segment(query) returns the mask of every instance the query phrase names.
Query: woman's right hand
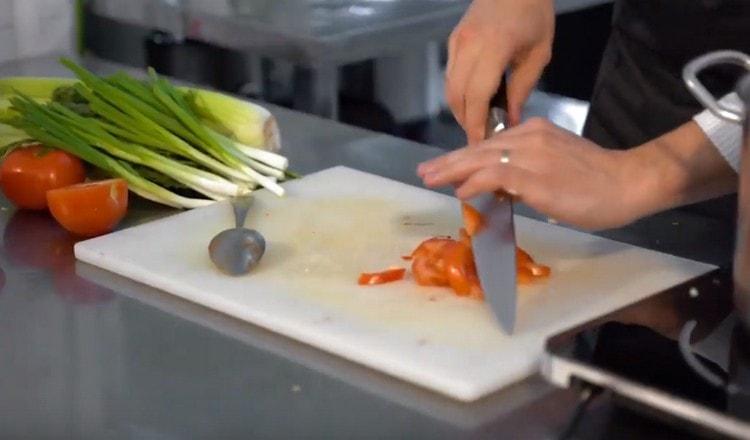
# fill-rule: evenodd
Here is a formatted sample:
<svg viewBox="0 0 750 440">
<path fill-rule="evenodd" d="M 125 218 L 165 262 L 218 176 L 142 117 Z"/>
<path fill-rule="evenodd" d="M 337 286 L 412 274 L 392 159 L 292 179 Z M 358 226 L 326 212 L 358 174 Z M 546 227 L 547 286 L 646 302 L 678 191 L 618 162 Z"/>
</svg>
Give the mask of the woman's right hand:
<svg viewBox="0 0 750 440">
<path fill-rule="evenodd" d="M 554 30 L 554 0 L 474 0 L 460 22 L 450 36 L 448 48 L 448 62 L 446 72 L 446 97 L 452 112 L 467 134 L 469 144 L 475 144 L 483 139 L 490 100 L 498 89 L 504 72 L 511 66 L 512 70 L 508 85 L 508 107 L 511 125 L 520 123 L 521 109 L 550 59 Z"/>
</svg>

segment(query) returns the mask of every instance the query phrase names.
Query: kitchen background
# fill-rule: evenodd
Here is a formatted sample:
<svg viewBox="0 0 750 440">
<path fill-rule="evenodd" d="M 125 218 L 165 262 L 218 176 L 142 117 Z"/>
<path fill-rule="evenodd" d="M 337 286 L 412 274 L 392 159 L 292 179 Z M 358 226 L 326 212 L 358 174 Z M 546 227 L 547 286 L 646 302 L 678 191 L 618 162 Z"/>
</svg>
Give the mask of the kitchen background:
<svg viewBox="0 0 750 440">
<path fill-rule="evenodd" d="M 468 4 L 467 0 L 424 1 L 260 0 L 0 0 L 0 61 L 82 50 L 90 56 L 138 67 L 149 65 L 177 78 L 328 117 L 334 117 L 344 122 L 449 149 L 463 145 L 464 136 L 448 111 L 443 98 L 443 67 L 445 63 L 445 38 Z M 581 130 L 593 81 L 609 30 L 612 7 L 608 0 L 557 0 L 558 18 L 553 61 L 527 106 L 526 116 L 545 116 L 576 133 Z M 361 38 L 378 40 L 378 31 L 386 28 L 394 42 L 368 52 L 361 50 Z M 195 18 L 185 28 L 174 24 L 189 9 Z M 221 22 L 232 23 L 232 30 L 245 30 L 247 36 L 222 33 Z M 417 23 L 431 28 L 429 33 L 416 31 Z M 218 17 L 218 21 L 205 20 L 206 16 Z"/>
</svg>

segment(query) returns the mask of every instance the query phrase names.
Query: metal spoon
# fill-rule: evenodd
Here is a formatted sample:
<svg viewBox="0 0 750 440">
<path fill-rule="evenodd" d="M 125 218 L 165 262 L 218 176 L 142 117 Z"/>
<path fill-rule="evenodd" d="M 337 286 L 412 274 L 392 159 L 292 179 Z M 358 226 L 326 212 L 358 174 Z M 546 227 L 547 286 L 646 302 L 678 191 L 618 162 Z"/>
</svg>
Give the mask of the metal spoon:
<svg viewBox="0 0 750 440">
<path fill-rule="evenodd" d="M 254 268 L 260 261 L 265 251 L 266 243 L 264 238 L 258 231 L 244 227 L 245 220 L 253 198 L 249 196 L 242 196 L 231 199 L 231 204 L 234 212 L 236 227 L 222 231 L 213 238 L 209 245 L 209 254 L 212 261 L 222 272 L 234 276 L 245 274 Z"/>
</svg>

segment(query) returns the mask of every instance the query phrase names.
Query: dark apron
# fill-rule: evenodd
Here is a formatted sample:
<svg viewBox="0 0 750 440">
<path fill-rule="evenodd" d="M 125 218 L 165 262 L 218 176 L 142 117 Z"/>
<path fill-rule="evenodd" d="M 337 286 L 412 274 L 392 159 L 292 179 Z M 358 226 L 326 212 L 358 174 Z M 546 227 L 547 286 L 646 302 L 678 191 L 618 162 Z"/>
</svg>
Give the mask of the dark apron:
<svg viewBox="0 0 750 440">
<path fill-rule="evenodd" d="M 639 145 L 663 134 L 687 122 L 702 109 L 685 87 L 681 77 L 682 68 L 691 59 L 714 50 L 733 49 L 750 53 L 750 0 L 616 0 L 612 29 L 592 97 L 589 115 L 584 128 L 584 135 L 607 148 L 624 149 Z M 691 206 L 689 210 L 716 218 L 733 219 L 736 215 L 735 197 L 726 197 L 718 200 Z M 707 71 L 703 81 L 718 96 L 731 91 L 738 76 L 734 68 Z"/>
</svg>

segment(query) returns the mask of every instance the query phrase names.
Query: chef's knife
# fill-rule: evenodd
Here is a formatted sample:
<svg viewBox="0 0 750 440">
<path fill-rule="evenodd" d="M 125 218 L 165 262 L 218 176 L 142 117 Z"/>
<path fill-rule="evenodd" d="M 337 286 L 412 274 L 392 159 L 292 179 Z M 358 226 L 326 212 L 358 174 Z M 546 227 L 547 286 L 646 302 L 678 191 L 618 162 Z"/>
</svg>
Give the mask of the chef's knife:
<svg viewBox="0 0 750 440">
<path fill-rule="evenodd" d="M 509 195 L 488 193 L 473 198 L 470 203 L 482 216 L 485 224 L 471 240 L 478 274 L 485 298 L 498 322 L 508 335 L 513 334 L 516 318 L 517 292 L 516 275 L 516 244 L 513 217 L 512 199 Z M 503 80 L 501 88 L 491 102 L 487 125 L 487 138 L 507 127 L 507 114 L 506 93 Z"/>
</svg>

